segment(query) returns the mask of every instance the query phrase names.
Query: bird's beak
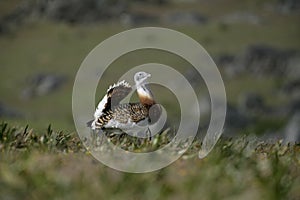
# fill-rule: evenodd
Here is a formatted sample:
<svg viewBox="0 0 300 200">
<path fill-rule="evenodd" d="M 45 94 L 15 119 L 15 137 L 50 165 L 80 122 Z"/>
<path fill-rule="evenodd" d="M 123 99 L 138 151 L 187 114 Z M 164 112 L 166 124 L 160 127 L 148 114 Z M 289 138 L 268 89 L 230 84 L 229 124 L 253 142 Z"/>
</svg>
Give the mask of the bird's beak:
<svg viewBox="0 0 300 200">
<path fill-rule="evenodd" d="M 147 74 L 148 79 L 150 76 L 151 78 L 151 74 Z"/>
</svg>

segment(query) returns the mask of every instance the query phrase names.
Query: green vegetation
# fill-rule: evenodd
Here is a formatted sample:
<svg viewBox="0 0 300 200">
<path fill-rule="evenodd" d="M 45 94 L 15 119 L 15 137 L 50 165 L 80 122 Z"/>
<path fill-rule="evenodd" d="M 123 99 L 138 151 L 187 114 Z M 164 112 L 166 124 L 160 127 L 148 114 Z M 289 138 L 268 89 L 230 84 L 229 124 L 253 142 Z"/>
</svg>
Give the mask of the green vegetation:
<svg viewBox="0 0 300 200">
<path fill-rule="evenodd" d="M 82 145 L 76 133 L 68 134 L 52 130 L 50 126 L 44 131 L 38 133 L 28 127 L 24 128 L 17 128 L 2 122 L 0 129 L 0 199 L 84 199 L 88 198 L 107 199 L 242 199 L 299 199 L 300 195 L 300 167 L 300 145 L 283 145 L 280 141 L 272 144 L 257 141 L 253 138 L 243 137 L 236 140 L 221 140 L 208 157 L 202 160 L 198 159 L 197 155 L 200 148 L 199 143 L 195 142 L 180 160 L 159 171 L 145 174 L 133 174 L 118 172 L 97 162 Z"/>
</svg>

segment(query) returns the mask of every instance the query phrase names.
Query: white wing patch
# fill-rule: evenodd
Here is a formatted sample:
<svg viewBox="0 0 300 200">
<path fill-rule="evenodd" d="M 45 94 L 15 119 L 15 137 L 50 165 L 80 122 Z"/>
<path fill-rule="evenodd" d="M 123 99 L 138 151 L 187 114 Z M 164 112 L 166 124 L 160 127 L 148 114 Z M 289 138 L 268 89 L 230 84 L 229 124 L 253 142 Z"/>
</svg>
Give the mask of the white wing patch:
<svg viewBox="0 0 300 200">
<path fill-rule="evenodd" d="M 107 95 L 107 93 L 99 103 L 94 114 L 94 118 L 96 119 L 100 117 L 103 113 L 102 112 L 104 109 L 107 103 L 108 98 Z"/>
<path fill-rule="evenodd" d="M 119 86 L 123 86 L 129 88 L 131 88 L 130 84 L 128 83 L 124 80 L 121 81 L 110 86 L 107 90 L 108 93 L 110 90 Z"/>
<path fill-rule="evenodd" d="M 121 86 L 127 88 L 131 88 L 130 84 L 128 83 L 124 80 L 121 81 L 110 86 L 109 87 L 106 94 L 98 104 L 98 105 L 95 111 L 94 116 L 94 120 L 91 125 L 92 129 L 95 129 L 95 123 L 99 117 L 103 115 L 103 112 L 107 106 L 111 106 L 109 105 L 108 104 L 108 99 L 112 97 L 108 95 L 112 95 L 112 93 L 109 94 L 109 92 L 112 92 L 112 90 Z"/>
</svg>

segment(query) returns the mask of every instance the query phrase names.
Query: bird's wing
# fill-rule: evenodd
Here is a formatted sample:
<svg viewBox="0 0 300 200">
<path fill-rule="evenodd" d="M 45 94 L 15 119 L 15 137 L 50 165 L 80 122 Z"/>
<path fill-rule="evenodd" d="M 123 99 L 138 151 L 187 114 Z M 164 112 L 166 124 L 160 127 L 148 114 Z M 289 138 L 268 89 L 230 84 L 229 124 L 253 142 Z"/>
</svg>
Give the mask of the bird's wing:
<svg viewBox="0 0 300 200">
<path fill-rule="evenodd" d="M 120 128 L 119 126 L 123 124 L 125 127 L 127 123 L 133 122 L 137 123 L 145 119 L 148 115 L 148 108 L 142 104 L 140 103 L 125 103 L 123 104 L 119 104 L 111 109 L 111 110 L 105 112 L 99 117 L 93 121 L 91 127 L 94 129 L 100 129 L 107 125 L 112 127 L 105 127 L 108 128 Z"/>
<path fill-rule="evenodd" d="M 123 80 L 109 87 L 106 94 L 103 98 L 99 103 L 97 107 L 94 115 L 95 119 L 99 117 L 104 113 L 110 110 L 111 110 L 111 108 L 119 104 L 132 90 L 132 88 L 129 83 L 128 83 L 124 80 Z"/>
<path fill-rule="evenodd" d="M 110 105 L 109 111 L 111 108 L 112 107 L 117 105 L 132 91 L 132 87 L 128 83 L 123 80 L 123 81 L 117 83 L 112 86 L 107 90 L 108 100 L 108 102 L 110 103 L 109 107 Z"/>
</svg>

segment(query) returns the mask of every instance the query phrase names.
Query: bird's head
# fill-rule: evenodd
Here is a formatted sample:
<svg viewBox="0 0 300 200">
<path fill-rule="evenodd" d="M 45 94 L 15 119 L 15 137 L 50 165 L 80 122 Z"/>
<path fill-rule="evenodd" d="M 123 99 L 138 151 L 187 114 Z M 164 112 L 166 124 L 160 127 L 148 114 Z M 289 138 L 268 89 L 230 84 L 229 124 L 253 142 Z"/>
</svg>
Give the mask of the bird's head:
<svg viewBox="0 0 300 200">
<path fill-rule="evenodd" d="M 136 84 L 136 85 L 140 85 L 144 83 L 145 82 L 147 78 L 151 77 L 151 74 L 144 72 L 137 72 L 134 76 L 134 80 Z"/>
</svg>

